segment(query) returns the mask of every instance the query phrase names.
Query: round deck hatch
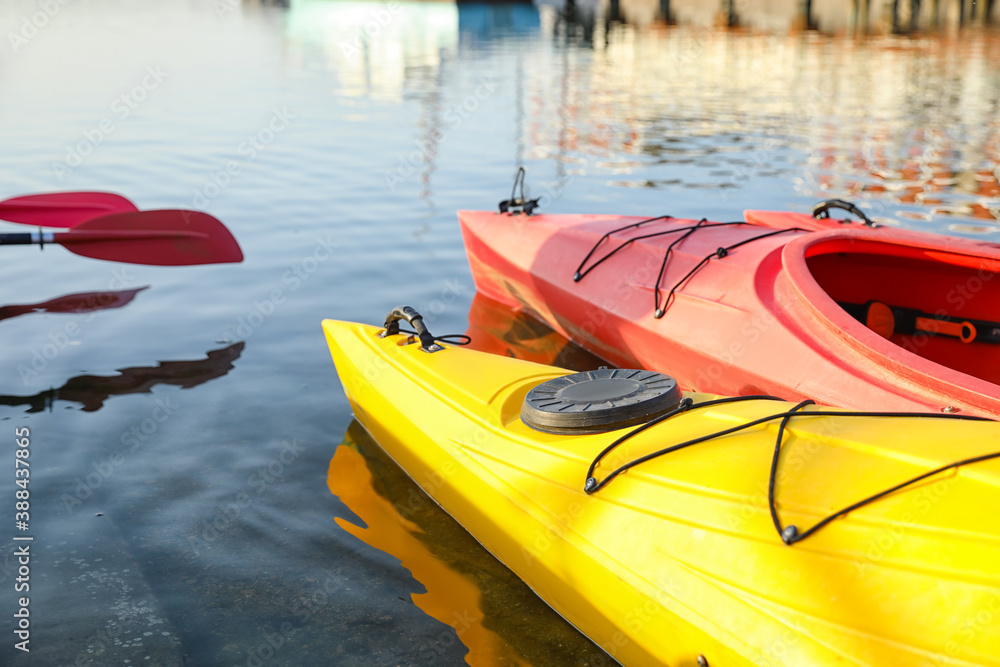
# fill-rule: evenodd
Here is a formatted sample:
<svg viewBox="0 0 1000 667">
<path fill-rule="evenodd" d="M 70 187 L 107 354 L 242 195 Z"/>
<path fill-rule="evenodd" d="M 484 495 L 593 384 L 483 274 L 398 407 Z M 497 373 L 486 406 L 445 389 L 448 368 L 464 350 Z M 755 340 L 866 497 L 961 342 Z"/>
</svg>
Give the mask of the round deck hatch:
<svg viewBox="0 0 1000 667">
<path fill-rule="evenodd" d="M 522 403 L 521 416 L 526 425 L 543 432 L 561 434 L 583 434 L 604 432 L 644 423 L 676 407 L 683 398 L 676 381 L 670 376 L 645 370 L 603 368 L 598 370 L 576 373 L 547 381 L 532 389 Z"/>
</svg>

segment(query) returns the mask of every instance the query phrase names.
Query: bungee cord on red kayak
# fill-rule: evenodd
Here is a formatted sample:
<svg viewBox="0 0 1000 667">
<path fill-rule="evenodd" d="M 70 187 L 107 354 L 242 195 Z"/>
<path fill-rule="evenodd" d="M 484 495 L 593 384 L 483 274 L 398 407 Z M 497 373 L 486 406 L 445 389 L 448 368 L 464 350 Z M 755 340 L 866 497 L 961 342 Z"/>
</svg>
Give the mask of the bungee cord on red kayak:
<svg viewBox="0 0 1000 667">
<path fill-rule="evenodd" d="M 654 317 L 658 319 L 662 318 L 668 306 L 671 302 L 676 292 L 685 282 L 714 257 L 721 259 L 726 257 L 730 251 L 753 241 L 793 231 L 806 231 L 800 228 L 789 228 L 769 232 L 747 239 L 740 241 L 729 246 L 719 248 L 713 253 L 706 256 L 671 288 L 661 308 L 660 303 L 661 290 L 659 284 L 659 277 L 654 289 Z M 666 265 L 666 255 L 661 270 L 661 277 Z M 674 244 L 667 248 L 667 256 Z M 716 226 L 721 226 L 734 223 L 721 223 Z M 705 225 L 702 229 L 713 225 Z"/>
<path fill-rule="evenodd" d="M 812 214 L 815 219 L 823 219 L 830 218 L 830 209 L 841 209 L 858 216 L 861 220 L 863 225 L 872 228 L 876 228 L 880 226 L 870 218 L 857 206 L 851 202 L 845 200 L 835 199 L 831 199 L 819 203 L 814 206 Z"/>
<path fill-rule="evenodd" d="M 627 239 L 589 266 L 587 264 L 604 242 L 616 234 L 643 226 L 652 222 L 674 220 L 674 216 L 664 215 L 646 219 L 611 230 L 602 235 L 588 252 L 574 272 L 573 281 L 580 282 L 585 276 L 604 262 L 634 242 L 675 233 L 683 232 L 681 236 L 670 244 L 665 251 L 654 287 L 654 318 L 661 319 L 679 287 L 713 257 L 724 258 L 730 251 L 747 243 L 790 231 L 806 231 L 796 227 L 773 231 L 720 248 L 703 259 L 669 290 L 661 308 L 661 284 L 672 250 L 699 229 L 752 224 L 745 221 L 738 221 L 706 224 L 708 219 L 703 218 L 693 225 L 642 235 Z M 500 213 L 524 214 L 530 216 L 538 206 L 540 198 L 527 199 L 524 193 L 525 170 L 523 166 L 518 168 L 509 200 L 499 202 Z M 831 209 L 843 209 L 860 217 L 865 225 L 871 227 L 878 226 L 854 204 L 841 200 L 827 200 L 814 207 L 813 216 L 817 218 L 828 217 Z M 516 195 L 520 188 L 520 196 Z"/>
<path fill-rule="evenodd" d="M 654 313 L 657 318 L 661 317 L 662 313 L 659 302 L 659 286 L 662 281 L 671 253 L 675 247 L 698 229 L 702 228 L 707 219 L 703 218 L 680 237 L 672 242 L 666 249 L 655 283 L 654 298 Z M 704 227 L 715 226 L 722 226 L 739 223 L 723 223 L 720 225 L 704 225 Z"/>
<path fill-rule="evenodd" d="M 695 224 L 647 234 L 627 239 L 589 266 L 586 265 L 601 245 L 613 235 L 653 222 L 664 220 L 673 220 L 673 216 L 665 215 L 644 220 L 611 230 L 601 236 L 583 259 L 574 273 L 573 280 L 578 283 L 589 273 L 605 261 L 634 242 L 676 233 L 683 233 L 666 248 L 654 286 L 654 317 L 658 319 L 663 316 L 677 289 L 713 257 L 724 258 L 731 250 L 756 240 L 792 231 L 806 231 L 800 228 L 792 228 L 770 231 L 752 238 L 743 240 L 726 247 L 720 247 L 713 253 L 705 257 L 671 288 L 666 298 L 661 302 L 662 291 L 660 286 L 673 249 L 696 231 L 705 229 L 750 224 L 744 221 L 739 221 L 716 223 L 708 223 L 704 217 Z"/>
<path fill-rule="evenodd" d="M 636 237 L 626 240 L 584 270 L 584 266 L 604 241 L 612 235 L 648 223 L 661 220 L 673 220 L 673 216 L 666 215 L 655 218 L 651 218 L 609 231 L 598 240 L 585 257 L 575 272 L 573 278 L 574 282 L 578 282 L 599 265 L 633 242 L 680 232 L 685 232 L 682 236 L 674 241 L 667 249 L 657 279 L 657 285 L 661 282 L 671 250 L 679 243 L 684 240 L 696 230 L 739 225 L 750 225 L 751 223 L 739 221 L 716 223 L 707 223 L 707 219 L 703 218 L 693 225 L 666 230 Z"/>
<path fill-rule="evenodd" d="M 780 419 L 769 475 L 768 492 L 769 511 L 776 531 L 786 546 L 801 541 L 836 519 L 892 493 L 949 469 L 1000 457 L 999 451 L 955 461 L 913 477 L 834 512 L 804 531 L 800 531 L 795 525 L 783 526 L 778 514 L 775 494 L 779 457 L 786 427 L 793 417 L 875 417 L 953 419 L 973 421 L 993 421 L 986 418 L 970 415 L 901 412 L 851 412 L 828 410 L 800 411 L 815 402 L 811 400 L 802 401 L 787 411 L 762 417 L 743 424 L 682 442 L 639 457 L 620 466 L 598 481 L 595 476 L 596 468 L 604 457 L 620 445 L 639 433 L 676 415 L 694 409 L 747 400 L 783 400 L 777 397 L 756 395 L 724 398 L 697 403 L 686 397 L 674 410 L 633 429 L 610 444 L 595 457 L 588 469 L 584 490 L 589 495 L 596 493 L 625 471 L 645 462 L 688 447 Z"/>
<path fill-rule="evenodd" d="M 645 224 L 657 221 L 674 219 L 672 215 L 664 215 L 647 219 L 609 231 L 600 238 L 586 255 L 574 273 L 573 280 L 577 283 L 591 271 L 612 256 L 635 241 L 656 237 L 686 229 L 692 229 L 693 227 L 674 229 L 658 232 L 629 239 L 622 243 L 585 270 L 583 268 L 603 242 L 614 234 L 641 226 Z M 698 224 L 706 220 L 702 219 Z"/>
</svg>

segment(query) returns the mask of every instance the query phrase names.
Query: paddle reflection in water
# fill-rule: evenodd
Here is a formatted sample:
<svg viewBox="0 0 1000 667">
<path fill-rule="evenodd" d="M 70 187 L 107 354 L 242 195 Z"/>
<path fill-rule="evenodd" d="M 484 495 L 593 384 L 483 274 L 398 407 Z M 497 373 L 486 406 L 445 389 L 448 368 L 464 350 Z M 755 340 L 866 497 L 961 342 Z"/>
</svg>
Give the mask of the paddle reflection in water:
<svg viewBox="0 0 1000 667">
<path fill-rule="evenodd" d="M 47 390 L 31 396 L 0 395 L 0 405 L 16 406 L 27 405 L 29 413 L 51 409 L 56 400 L 79 403 L 82 411 L 98 411 L 111 396 L 141 393 L 151 393 L 153 387 L 162 384 L 178 386 L 185 390 L 227 374 L 233 367 L 234 361 L 239 358 L 245 346 L 245 342 L 237 342 L 227 347 L 209 351 L 205 359 L 158 362 L 156 366 L 120 368 L 115 376 L 80 375 L 70 379 L 60 388 Z"/>
<path fill-rule="evenodd" d="M 410 596 L 415 605 L 430 616 L 454 628 L 460 641 L 469 649 L 465 661 L 472 666 L 565 664 L 569 655 L 574 665 L 609 665 L 617 663 L 558 616 L 519 579 L 477 543 L 458 523 L 433 502 L 377 444 L 358 421 L 352 421 L 329 466 L 328 488 L 360 518 L 365 528 L 340 518 L 335 519 L 341 528 L 364 542 L 395 557 L 427 590 Z M 434 647 L 426 646 L 413 664 L 435 664 Z"/>
<path fill-rule="evenodd" d="M 76 314 L 85 313 L 108 309 L 120 308 L 130 303 L 138 293 L 149 288 L 144 286 L 139 288 L 126 290 L 77 293 L 54 298 L 47 301 L 34 304 L 21 304 L 0 306 L 0 320 L 8 319 L 30 313 L 72 313 Z"/>
</svg>

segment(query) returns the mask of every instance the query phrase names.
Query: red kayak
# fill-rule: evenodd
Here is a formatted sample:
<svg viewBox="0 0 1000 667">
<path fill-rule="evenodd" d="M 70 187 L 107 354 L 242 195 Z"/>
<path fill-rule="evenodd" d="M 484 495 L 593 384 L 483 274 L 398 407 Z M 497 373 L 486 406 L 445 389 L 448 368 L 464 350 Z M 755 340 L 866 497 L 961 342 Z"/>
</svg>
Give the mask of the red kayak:
<svg viewBox="0 0 1000 667">
<path fill-rule="evenodd" d="M 1000 418 L 1000 245 L 888 228 L 871 228 L 793 213 L 747 211 L 744 222 L 721 223 L 665 217 L 652 219 L 602 215 L 512 215 L 504 213 L 461 211 L 459 217 L 474 279 L 482 294 L 539 318 L 560 333 L 617 366 L 649 368 L 672 375 L 684 388 L 725 395 L 767 394 L 869 411 L 946 411 Z"/>
</svg>

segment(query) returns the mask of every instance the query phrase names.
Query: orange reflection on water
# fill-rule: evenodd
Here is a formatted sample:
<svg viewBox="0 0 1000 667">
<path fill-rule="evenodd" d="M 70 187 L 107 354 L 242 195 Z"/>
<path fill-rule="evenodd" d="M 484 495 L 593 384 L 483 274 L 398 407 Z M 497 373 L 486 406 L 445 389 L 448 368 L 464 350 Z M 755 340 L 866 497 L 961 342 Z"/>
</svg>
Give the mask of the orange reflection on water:
<svg viewBox="0 0 1000 667">
<path fill-rule="evenodd" d="M 599 357 L 578 346 L 537 319 L 520 311 L 516 311 L 477 292 L 474 297 L 470 310 L 468 335 L 471 339 L 470 347 L 481 351 L 579 371 L 596 369 L 610 364 Z"/>
<path fill-rule="evenodd" d="M 426 593 L 410 595 L 414 604 L 432 617 L 456 629 L 459 639 L 470 649 L 466 661 L 474 665 L 511 664 L 525 664 L 502 638 L 483 627 L 484 615 L 479 603 L 481 591 L 473 582 L 434 555 L 417 536 L 423 533 L 422 529 L 399 513 L 395 505 L 375 491 L 373 477 L 365 459 L 358 450 L 349 431 L 344 443 L 338 448 L 329 468 L 328 486 L 368 527 L 361 527 L 339 517 L 334 519 L 342 529 L 373 547 L 395 556 L 427 589 Z"/>
<path fill-rule="evenodd" d="M 479 666 L 545 666 L 563 664 L 606 666 L 616 663 L 547 606 L 524 583 L 480 545 L 472 536 L 427 496 L 380 447 L 357 421 L 352 422 L 327 471 L 330 491 L 364 522 L 362 526 L 337 517 L 335 522 L 350 535 L 394 557 L 426 588 L 426 592 L 410 594 L 410 599 L 423 612 L 454 629 L 458 639 L 467 647 L 466 663 Z M 439 664 L 441 657 L 417 656 L 419 664 Z"/>
</svg>

